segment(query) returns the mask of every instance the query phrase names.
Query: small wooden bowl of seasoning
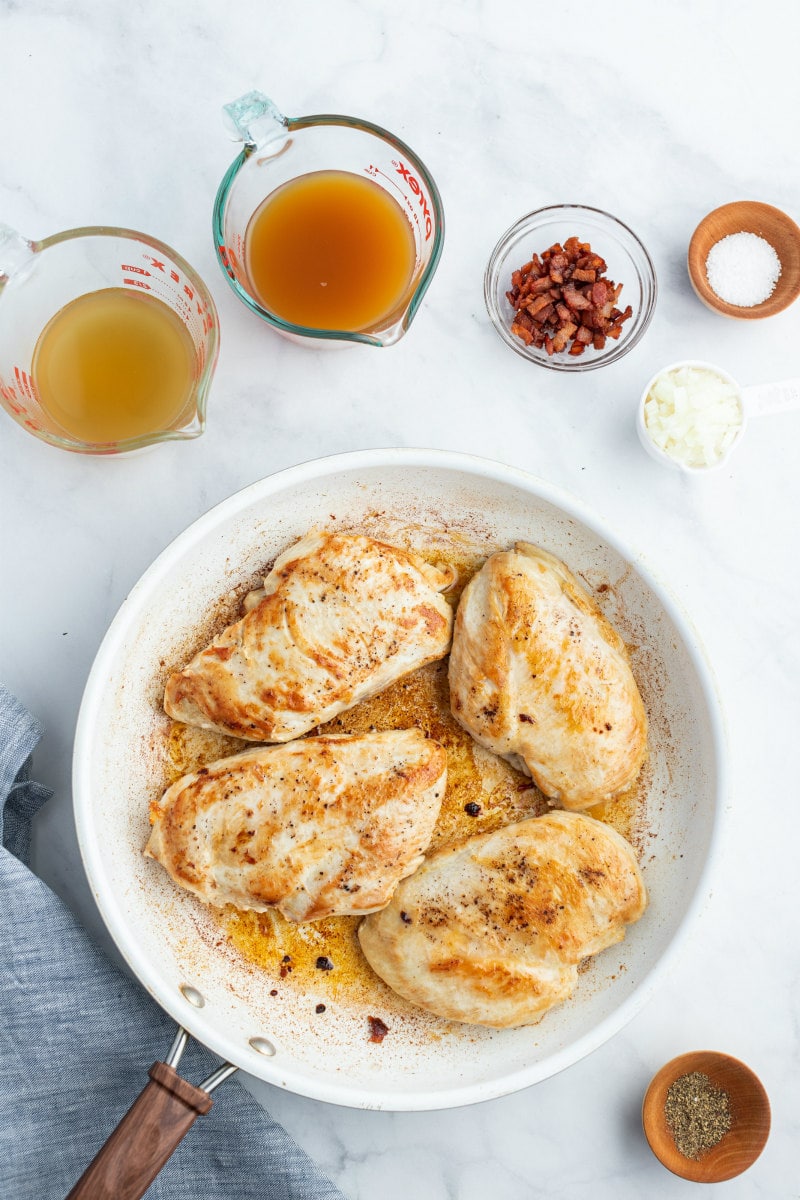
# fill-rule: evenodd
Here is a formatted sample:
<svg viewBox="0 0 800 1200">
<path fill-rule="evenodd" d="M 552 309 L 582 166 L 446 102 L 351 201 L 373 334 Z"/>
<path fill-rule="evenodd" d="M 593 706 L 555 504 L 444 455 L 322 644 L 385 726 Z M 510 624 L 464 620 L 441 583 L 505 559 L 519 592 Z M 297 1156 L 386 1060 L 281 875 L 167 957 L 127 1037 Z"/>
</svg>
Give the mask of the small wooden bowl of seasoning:
<svg viewBox="0 0 800 1200">
<path fill-rule="evenodd" d="M 691 239 L 688 252 L 688 271 L 693 288 L 701 301 L 716 313 L 739 319 L 762 319 L 783 311 L 800 296 L 800 228 L 785 212 L 768 204 L 751 201 L 736 201 L 713 210 L 700 222 Z"/>
<path fill-rule="evenodd" d="M 645 1136 L 656 1157 L 674 1174 L 694 1182 L 715 1183 L 734 1178 L 749 1168 L 759 1156 L 768 1138 L 771 1119 L 769 1099 L 758 1077 L 742 1062 L 728 1055 L 712 1051 L 698 1051 L 682 1055 L 668 1062 L 653 1078 L 645 1095 L 642 1114 Z"/>
</svg>

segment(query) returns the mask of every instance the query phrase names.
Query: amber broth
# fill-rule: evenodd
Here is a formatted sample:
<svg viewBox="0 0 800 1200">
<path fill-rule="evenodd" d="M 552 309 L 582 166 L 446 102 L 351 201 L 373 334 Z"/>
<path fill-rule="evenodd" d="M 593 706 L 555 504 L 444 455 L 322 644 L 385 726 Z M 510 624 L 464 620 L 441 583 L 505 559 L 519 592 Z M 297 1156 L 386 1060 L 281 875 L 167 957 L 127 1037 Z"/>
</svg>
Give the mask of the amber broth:
<svg viewBox="0 0 800 1200">
<path fill-rule="evenodd" d="M 266 309 L 289 323 L 316 329 L 356 331 L 373 327 L 401 306 L 409 291 L 417 257 L 411 224 L 394 198 L 370 178 L 346 171 L 318 171 L 291 180 L 266 198 L 250 219 L 245 238 L 245 270 L 255 296 Z"/>
<path fill-rule="evenodd" d="M 417 670 L 313 732 L 361 733 L 417 725 L 446 748 L 448 765 L 447 789 L 430 847 L 434 850 L 548 811 L 548 802 L 530 779 L 490 752 L 483 749 L 455 722 L 449 707 L 448 662 L 447 658 Z M 278 989 L 294 980 L 331 1000 L 345 995 L 365 1001 L 378 996 L 383 986 L 363 959 L 356 933 L 361 917 L 336 917 L 297 926 L 276 912 L 260 913 L 228 908 L 209 910 L 219 922 L 230 945 L 264 971 L 265 988 Z M 214 760 L 249 747 L 253 744 L 173 722 L 168 742 L 169 782 Z M 589 810 L 589 814 L 610 824 L 625 837 L 631 838 L 642 781 L 614 800 Z M 440 564 L 446 558 L 458 576 L 447 597 L 455 607 L 465 584 L 483 561 L 477 556 L 448 556 L 438 552 L 430 558 Z M 318 957 L 327 957 L 334 965 L 333 971 L 316 968 Z"/>
<path fill-rule="evenodd" d="M 194 386 L 195 350 L 193 340 L 181 318 L 158 298 L 121 288 L 109 288 L 81 295 L 58 311 L 41 332 L 33 354 L 32 373 L 41 407 L 64 432 L 86 443 L 104 443 L 122 441 L 174 427 L 185 411 Z"/>
</svg>

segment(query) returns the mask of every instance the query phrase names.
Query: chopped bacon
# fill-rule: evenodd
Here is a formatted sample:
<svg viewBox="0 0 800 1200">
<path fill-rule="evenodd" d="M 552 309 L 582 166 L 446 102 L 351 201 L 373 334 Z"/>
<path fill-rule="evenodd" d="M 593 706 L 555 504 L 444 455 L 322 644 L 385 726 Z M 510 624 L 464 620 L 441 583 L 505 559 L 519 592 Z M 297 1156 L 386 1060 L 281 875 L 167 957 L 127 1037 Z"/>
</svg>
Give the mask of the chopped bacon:
<svg viewBox="0 0 800 1200">
<path fill-rule="evenodd" d="M 533 317 L 541 310 L 551 305 L 551 300 L 549 294 L 538 297 L 534 300 L 529 302 L 525 306 L 529 314 Z"/>
<path fill-rule="evenodd" d="M 380 1017 L 369 1016 L 368 1018 L 370 1029 L 370 1042 L 380 1044 L 389 1032 L 389 1028 Z"/>
<path fill-rule="evenodd" d="M 589 345 L 595 350 L 603 350 L 608 337 L 617 340 L 623 331 L 623 324 L 634 314 L 631 305 L 622 312 L 617 306 L 622 287 L 605 276 L 607 266 L 603 258 L 592 251 L 591 245 L 572 236 L 562 244 L 556 243 L 540 255 L 534 253 L 529 261 L 512 273 L 510 290 L 505 295 L 515 311 L 511 331 L 526 344 L 545 350 L 548 355 L 565 351 L 577 358 Z"/>
</svg>

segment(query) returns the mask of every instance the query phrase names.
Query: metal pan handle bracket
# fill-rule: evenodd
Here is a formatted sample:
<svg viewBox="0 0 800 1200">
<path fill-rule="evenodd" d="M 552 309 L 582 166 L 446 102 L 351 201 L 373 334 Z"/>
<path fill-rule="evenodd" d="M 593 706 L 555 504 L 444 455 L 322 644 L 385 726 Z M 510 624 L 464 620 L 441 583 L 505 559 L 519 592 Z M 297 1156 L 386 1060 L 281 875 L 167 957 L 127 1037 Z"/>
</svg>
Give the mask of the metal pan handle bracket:
<svg viewBox="0 0 800 1200">
<path fill-rule="evenodd" d="M 207 1113 L 212 1107 L 211 1092 L 238 1069 L 233 1064 L 223 1064 L 198 1086 L 193 1085 L 177 1074 L 177 1067 L 190 1035 L 180 1027 L 164 1062 L 155 1062 L 148 1072 L 150 1080 L 68 1195 L 65 1200 L 139 1200 L 145 1192 L 198 1117 Z"/>
</svg>

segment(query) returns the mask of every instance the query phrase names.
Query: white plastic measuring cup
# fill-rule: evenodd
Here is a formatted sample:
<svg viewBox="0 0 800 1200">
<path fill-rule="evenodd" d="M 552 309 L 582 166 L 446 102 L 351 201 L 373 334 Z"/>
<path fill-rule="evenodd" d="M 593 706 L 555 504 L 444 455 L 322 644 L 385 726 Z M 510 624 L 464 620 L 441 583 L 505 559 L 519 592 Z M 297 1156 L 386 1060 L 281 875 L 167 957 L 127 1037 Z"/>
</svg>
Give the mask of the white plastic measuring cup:
<svg viewBox="0 0 800 1200">
<path fill-rule="evenodd" d="M 705 474 L 718 469 L 726 463 L 734 449 L 739 445 L 744 435 L 750 418 L 788 411 L 800 408 L 800 379 L 792 379 L 743 387 L 728 372 L 714 364 L 700 360 L 681 360 L 662 368 L 652 376 L 643 390 L 637 409 L 636 425 L 639 438 L 645 450 L 655 459 L 664 465 L 687 474 Z M 741 411 L 741 422 L 734 438 L 725 451 L 712 464 L 700 466 L 689 465 L 670 455 L 656 444 L 647 426 L 645 418 L 645 403 L 651 390 L 659 378 L 676 370 L 687 367 L 700 369 L 713 373 L 732 387 L 737 394 Z"/>
</svg>

